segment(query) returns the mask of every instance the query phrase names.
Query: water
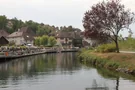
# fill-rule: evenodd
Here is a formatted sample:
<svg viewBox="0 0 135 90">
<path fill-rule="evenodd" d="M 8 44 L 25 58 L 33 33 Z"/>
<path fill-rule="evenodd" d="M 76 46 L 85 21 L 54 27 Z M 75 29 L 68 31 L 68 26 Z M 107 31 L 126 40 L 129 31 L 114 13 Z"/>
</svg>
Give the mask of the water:
<svg viewBox="0 0 135 90">
<path fill-rule="evenodd" d="M 101 68 L 97 69 L 80 63 L 76 58 L 76 57 L 75 53 L 61 53 L 63 54 L 57 53 L 59 54 L 47 54 L 34 56 L 17 59 L 9 62 L 1 63 L 0 66 L 0 90 L 86 90 L 86 88 L 90 88 L 94 86 L 95 83 L 97 87 L 107 87 L 111 90 L 135 90 L 135 77 L 133 76 L 128 75 L 124 74 L 121 74 L 107 70 Z"/>
</svg>

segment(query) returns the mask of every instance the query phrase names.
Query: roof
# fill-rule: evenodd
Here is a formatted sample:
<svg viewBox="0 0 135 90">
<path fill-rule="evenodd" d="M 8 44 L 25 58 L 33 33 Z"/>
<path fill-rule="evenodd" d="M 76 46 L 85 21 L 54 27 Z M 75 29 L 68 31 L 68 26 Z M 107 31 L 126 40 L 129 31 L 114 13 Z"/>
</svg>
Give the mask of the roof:
<svg viewBox="0 0 135 90">
<path fill-rule="evenodd" d="M 0 45 L 5 45 L 9 43 L 9 41 L 3 36 L 1 37 L 0 38 Z"/>
<path fill-rule="evenodd" d="M 70 32 L 58 32 L 56 35 L 56 37 L 63 38 L 73 38 L 74 37 L 72 33 Z"/>
<path fill-rule="evenodd" d="M 18 31 L 25 33 L 33 35 L 31 36 L 36 36 L 34 32 L 33 32 L 31 28 L 27 27 L 23 27 L 19 30 Z"/>
<path fill-rule="evenodd" d="M 29 27 L 23 27 L 18 31 L 23 32 L 27 32 L 28 28 Z"/>
<path fill-rule="evenodd" d="M 82 38 L 80 36 L 80 33 L 76 32 L 65 32 L 61 31 L 57 33 L 56 33 L 55 37 L 60 38 L 67 38 L 78 39 Z"/>
<path fill-rule="evenodd" d="M 6 37 L 10 34 L 8 33 L 4 30 L 0 30 L 0 37 L 3 37 L 1 36 Z"/>
<path fill-rule="evenodd" d="M 23 32 L 17 32 L 19 31 L 15 32 L 11 34 L 8 36 L 9 38 L 16 37 L 21 37 L 23 34 Z"/>
<path fill-rule="evenodd" d="M 16 32 L 13 33 L 8 36 L 8 38 L 18 37 L 22 37 L 26 40 L 34 40 L 34 37 L 35 35 L 33 31 L 27 27 L 22 27 L 21 29 Z"/>
</svg>

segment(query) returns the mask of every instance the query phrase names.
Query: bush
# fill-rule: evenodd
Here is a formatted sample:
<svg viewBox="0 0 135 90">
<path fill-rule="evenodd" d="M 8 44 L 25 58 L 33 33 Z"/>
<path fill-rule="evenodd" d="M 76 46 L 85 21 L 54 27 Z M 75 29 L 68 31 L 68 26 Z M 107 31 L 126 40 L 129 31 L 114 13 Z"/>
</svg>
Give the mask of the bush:
<svg viewBox="0 0 135 90">
<path fill-rule="evenodd" d="M 103 44 L 101 45 L 96 48 L 96 52 L 100 52 L 104 53 L 109 52 L 115 52 L 116 51 L 116 47 L 115 44 Z"/>
</svg>

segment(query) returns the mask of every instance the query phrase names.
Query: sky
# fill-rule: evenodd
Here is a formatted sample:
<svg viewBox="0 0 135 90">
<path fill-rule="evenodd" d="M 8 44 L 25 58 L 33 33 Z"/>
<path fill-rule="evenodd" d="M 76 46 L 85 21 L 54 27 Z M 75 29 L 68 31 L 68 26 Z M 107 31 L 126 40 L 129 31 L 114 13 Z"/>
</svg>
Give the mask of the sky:
<svg viewBox="0 0 135 90">
<path fill-rule="evenodd" d="M 85 12 L 90 9 L 92 5 L 97 3 L 103 0 L 0 0 L 0 15 L 6 15 L 8 19 L 9 17 L 10 19 L 15 17 L 24 21 L 32 20 L 36 22 L 41 23 L 52 25 L 60 27 L 61 26 L 67 26 L 71 25 L 74 27 L 79 28 L 82 30 L 84 30 L 82 23 L 82 20 Z M 126 8 L 131 9 L 131 11 L 135 12 L 135 0 L 121 0 L 123 4 L 124 4 Z M 132 25 L 131 28 L 134 33 L 135 33 L 135 31 L 132 29 L 135 29 L 135 25 Z M 122 33 L 126 36 L 127 34 L 127 32 Z"/>
</svg>

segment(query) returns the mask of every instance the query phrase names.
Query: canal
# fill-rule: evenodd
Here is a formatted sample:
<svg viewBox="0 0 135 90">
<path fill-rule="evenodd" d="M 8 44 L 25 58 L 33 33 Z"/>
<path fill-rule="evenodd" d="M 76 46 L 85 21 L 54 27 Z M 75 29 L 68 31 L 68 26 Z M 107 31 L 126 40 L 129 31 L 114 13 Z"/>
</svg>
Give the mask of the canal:
<svg viewBox="0 0 135 90">
<path fill-rule="evenodd" d="M 1 63 L 0 66 L 0 90 L 87 90 L 85 89 L 97 86 L 95 87 L 106 87 L 110 89 L 108 90 L 135 90 L 135 76 L 127 75 L 128 74 L 123 74 L 107 70 L 101 68 L 97 68 L 97 69 L 91 66 L 88 66 L 84 64 L 81 64 L 78 59 L 77 61 L 76 53 L 59 53 L 57 54 L 45 54 L 33 56 L 17 59 L 7 62 Z M 91 89 L 94 90 L 100 90 L 98 89 Z"/>
</svg>

